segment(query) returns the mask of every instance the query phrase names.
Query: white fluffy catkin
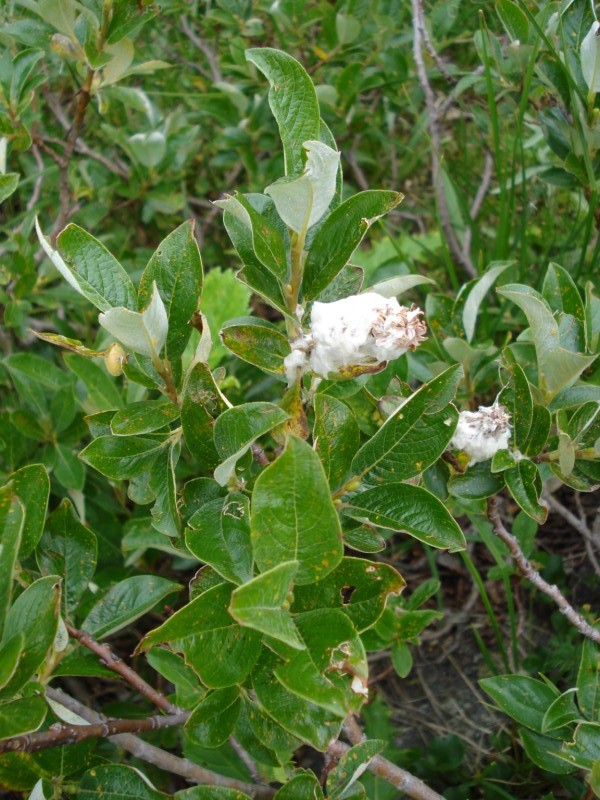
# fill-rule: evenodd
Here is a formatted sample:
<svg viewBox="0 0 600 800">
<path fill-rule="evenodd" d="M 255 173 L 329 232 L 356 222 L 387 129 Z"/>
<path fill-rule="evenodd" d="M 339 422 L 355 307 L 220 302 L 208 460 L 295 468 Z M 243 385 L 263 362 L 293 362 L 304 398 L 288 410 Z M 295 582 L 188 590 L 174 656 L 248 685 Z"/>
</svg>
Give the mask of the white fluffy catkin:
<svg viewBox="0 0 600 800">
<path fill-rule="evenodd" d="M 510 433 L 510 416 L 504 406 L 494 403 L 491 407 L 480 406 L 477 412 L 461 411 L 455 432 L 450 444 L 454 449 L 463 451 L 470 456 L 469 465 L 487 460 L 493 457 L 499 450 L 508 448 Z"/>
<path fill-rule="evenodd" d="M 292 344 L 292 351 L 284 361 L 288 381 L 293 382 L 299 374 L 310 371 L 321 377 L 351 377 L 369 371 L 376 371 L 389 361 L 399 357 L 422 342 L 425 338 L 426 328 L 420 309 L 401 306 L 395 298 L 386 298 L 374 292 L 369 292 L 330 303 L 315 302 L 312 306 L 310 332 Z"/>
</svg>

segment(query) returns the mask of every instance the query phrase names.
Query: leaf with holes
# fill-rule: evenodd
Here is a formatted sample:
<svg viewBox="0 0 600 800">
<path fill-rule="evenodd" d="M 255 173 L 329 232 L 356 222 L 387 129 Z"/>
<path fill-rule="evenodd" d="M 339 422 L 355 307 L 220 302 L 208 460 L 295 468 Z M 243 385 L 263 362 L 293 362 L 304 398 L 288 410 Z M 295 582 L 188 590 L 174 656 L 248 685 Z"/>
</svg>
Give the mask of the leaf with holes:
<svg viewBox="0 0 600 800">
<path fill-rule="evenodd" d="M 191 553 L 201 561 L 211 566 L 228 581 L 239 584 L 252 580 L 253 557 L 250 533 L 250 514 L 248 497 L 235 491 L 224 498 L 218 497 L 203 504 L 190 518 L 188 522 L 190 530 L 186 531 L 186 544 Z"/>
<path fill-rule="evenodd" d="M 389 597 L 400 594 L 406 584 L 401 575 L 388 564 L 369 561 L 365 559 L 345 557 L 336 569 L 319 582 L 304 586 L 295 586 L 292 613 L 299 613 L 326 608 L 337 608 L 343 611 L 350 619 L 358 632 L 361 633 L 374 625 L 382 614 Z"/>
</svg>

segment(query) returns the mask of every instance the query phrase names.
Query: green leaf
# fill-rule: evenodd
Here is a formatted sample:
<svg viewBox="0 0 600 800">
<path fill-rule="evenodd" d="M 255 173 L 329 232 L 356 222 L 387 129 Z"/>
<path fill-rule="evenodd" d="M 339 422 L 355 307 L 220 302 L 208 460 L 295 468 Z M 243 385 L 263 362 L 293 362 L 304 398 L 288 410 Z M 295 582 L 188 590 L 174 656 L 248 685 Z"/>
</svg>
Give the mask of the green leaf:
<svg viewBox="0 0 600 800">
<path fill-rule="evenodd" d="M 46 254 L 67 282 L 101 311 L 108 311 L 111 307 L 122 306 L 131 309 L 136 308 L 136 294 L 133 284 L 126 271 L 101 243 L 88 233 L 74 224 L 70 224 L 58 235 L 56 251 L 44 236 L 36 219 L 36 227 L 39 239 Z"/>
<path fill-rule="evenodd" d="M 304 649 L 305 645 L 301 639 L 289 613 L 290 597 L 293 586 L 293 581 L 299 565 L 297 561 L 291 561 L 279 565 L 261 574 L 233 591 L 229 612 L 241 625 L 253 628 L 274 638 L 296 649 Z"/>
<path fill-rule="evenodd" d="M 62 657 L 60 661 L 53 670 L 53 677 L 65 676 L 110 678 L 114 680 L 115 676 L 114 672 L 101 664 L 95 654 L 81 646 L 77 646 Z"/>
<path fill-rule="evenodd" d="M 532 411 L 532 418 L 530 430 L 528 438 L 524 445 L 522 452 L 529 457 L 533 457 L 539 455 L 544 448 L 548 439 L 550 431 L 552 419 L 550 411 L 545 406 L 534 404 Z"/>
<path fill-rule="evenodd" d="M 150 467 L 157 455 L 168 446 L 168 440 L 162 440 L 138 437 L 101 436 L 90 443 L 79 455 L 82 460 L 104 475 L 114 480 L 129 479 L 139 474 Z"/>
<path fill-rule="evenodd" d="M 446 405 L 452 397 L 461 374 L 460 367 L 451 367 L 418 390 L 389 417 L 381 428 L 357 453 L 352 463 L 352 471 L 366 483 L 396 483 L 419 474 L 437 460 L 449 444 L 457 424 L 458 413 L 452 404 Z M 439 407 L 444 400 L 444 407 Z"/>
<path fill-rule="evenodd" d="M 575 730 L 573 741 L 564 742 L 561 751 L 565 759 L 570 763 L 584 769 L 591 769 L 598 760 L 598 754 L 600 751 L 600 727 L 599 723 L 583 722 L 578 724 Z"/>
<path fill-rule="evenodd" d="M 54 642 L 57 630 L 60 604 L 60 579 L 56 576 L 47 576 L 36 580 L 18 597 L 9 610 L 5 624 L 3 641 L 7 642 L 20 634 L 24 636 L 25 646 L 15 671 L 2 692 L 3 696 L 11 696 L 23 686 L 37 671 L 42 664 Z"/>
<path fill-rule="evenodd" d="M 25 517 L 24 526 L 21 537 L 21 544 L 19 554 L 21 559 L 27 558 L 35 548 L 42 534 L 48 503 L 50 488 L 50 483 L 46 469 L 42 464 L 32 464 L 21 468 L 10 476 L 12 491 L 19 499 L 25 508 Z"/>
<path fill-rule="evenodd" d="M 180 417 L 180 409 L 172 401 L 166 398 L 155 400 L 146 400 L 128 404 L 126 408 L 119 411 L 113 416 L 110 425 L 113 434 L 119 436 L 144 435 L 162 429 Z"/>
<path fill-rule="evenodd" d="M 529 23 L 527 17 L 517 4 L 509 0 L 499 0 L 496 4 L 496 10 L 501 21 L 511 40 L 519 42 L 521 44 L 526 44 L 529 40 Z"/>
<path fill-rule="evenodd" d="M 289 314 L 280 282 L 272 273 L 265 269 L 254 250 L 252 230 L 248 228 L 244 221 L 231 211 L 225 210 L 223 220 L 226 230 L 239 256 L 245 266 L 236 276 L 239 281 L 246 284 L 284 314 Z M 239 315 L 233 314 L 227 318 Z M 255 194 L 248 197 L 256 197 Z M 210 275 L 215 270 L 211 270 Z"/>
<path fill-rule="evenodd" d="M 169 643 L 172 649 L 183 654 L 186 662 L 198 675 L 203 684 L 211 688 L 223 688 L 242 682 L 252 670 L 261 650 L 260 635 L 255 631 L 239 626 L 228 613 L 232 587 L 227 584 L 220 584 L 204 592 L 169 618 L 163 625 L 147 634 L 138 649 L 144 651 L 157 644 Z"/>
<path fill-rule="evenodd" d="M 521 308 L 527 317 L 536 351 L 538 362 L 540 388 L 549 400 L 561 390 L 573 384 L 582 372 L 594 362 L 597 356 L 587 356 L 564 348 L 561 342 L 558 324 L 544 299 L 528 287 L 517 284 L 507 284 L 497 291 L 508 298 Z"/>
<path fill-rule="evenodd" d="M 175 470 L 179 457 L 180 449 L 178 444 L 173 443 L 168 447 L 160 452 L 150 468 L 149 488 L 154 495 L 155 502 L 151 510 L 153 528 L 170 537 L 179 537 L 181 526 L 180 514 L 178 506 L 177 489 Z"/>
<path fill-rule="evenodd" d="M 240 696 L 238 687 L 226 687 L 207 694 L 194 709 L 185 725 L 186 732 L 192 740 L 203 746 L 211 748 L 219 747 L 227 741 L 233 732 L 240 709 Z"/>
<path fill-rule="evenodd" d="M 20 177 L 18 173 L 6 173 L 0 175 L 0 204 L 4 202 L 8 198 L 15 192 L 18 186 Z"/>
<path fill-rule="evenodd" d="M 148 612 L 166 597 L 183 588 L 178 584 L 165 578 L 153 575 L 138 575 L 127 578 L 112 586 L 109 590 L 91 609 L 81 627 L 97 639 L 102 639 L 117 632 Z"/>
<path fill-rule="evenodd" d="M 386 548 L 386 542 L 378 532 L 374 526 L 363 524 L 349 530 L 344 530 L 343 533 L 344 542 L 347 547 L 358 552 L 370 554 L 380 552 Z"/>
<path fill-rule="evenodd" d="M 12 488 L 10 484 L 0 490 L 0 641 L 1 639 L 12 597 L 14 570 L 18 555 L 25 523 L 25 509 L 19 498 L 12 493 Z"/>
<path fill-rule="evenodd" d="M 583 643 L 582 653 L 577 676 L 577 703 L 582 714 L 590 721 L 600 722 L 600 648 L 597 644 L 586 638 Z"/>
<path fill-rule="evenodd" d="M 558 775 L 566 775 L 574 772 L 576 767 L 566 762 L 562 753 L 561 741 L 550 738 L 533 732 L 525 728 L 519 728 L 519 735 L 526 753 L 533 763 L 545 771 Z"/>
<path fill-rule="evenodd" d="M 165 304 L 168 321 L 168 333 L 166 341 L 166 355 L 172 363 L 182 356 L 192 330 L 189 323 L 198 306 L 203 284 L 203 270 L 201 256 L 194 234 L 194 221 L 190 220 L 181 225 L 161 242 L 145 269 L 140 282 L 138 303 L 140 308 L 150 304 L 153 292 L 154 281 Z"/>
<path fill-rule="evenodd" d="M 393 643 L 391 650 L 391 658 L 392 664 L 397 675 L 401 678 L 406 678 L 411 672 L 413 665 L 413 656 L 410 648 L 404 641 L 397 641 Z"/>
<path fill-rule="evenodd" d="M 130 35 L 140 27 L 150 20 L 160 11 L 160 7 L 156 4 L 140 6 L 127 2 L 127 0 L 120 0 L 120 2 L 113 3 L 113 9 L 108 30 L 107 43 L 110 45 L 115 44 L 125 37 Z"/>
<path fill-rule="evenodd" d="M 279 727 L 275 721 L 270 719 L 264 710 L 260 709 L 259 705 L 246 698 L 241 706 L 234 732 L 235 740 L 248 754 L 251 759 L 262 767 L 266 766 L 275 768 L 285 765 L 291 757 L 292 749 L 288 747 L 285 751 L 276 752 L 262 742 L 251 723 L 251 719 L 255 720 L 258 714 L 263 718 L 269 719 L 271 728 L 277 727 L 283 736 L 300 746 L 300 742 Z"/>
<path fill-rule="evenodd" d="M 502 472 L 515 466 L 516 462 L 512 452 L 507 449 L 502 449 L 495 453 L 491 460 L 491 472 L 494 473 Z"/>
<path fill-rule="evenodd" d="M 288 419 L 289 415 L 279 407 L 271 403 L 263 402 L 256 402 L 241 405 L 227 410 L 219 416 L 214 425 L 214 443 L 222 462 L 214 473 L 215 480 L 222 486 L 226 485 L 235 472 L 235 466 L 238 460 L 248 451 L 255 440 Z"/>
<path fill-rule="evenodd" d="M 227 196 L 221 200 L 215 201 L 215 205 L 235 217 L 251 233 L 252 249 L 258 260 L 279 282 L 287 281 L 288 273 L 286 246 L 284 239 L 279 230 L 262 214 L 257 211 L 244 194 L 237 192 L 235 196 Z"/>
<path fill-rule="evenodd" d="M 366 740 L 350 748 L 348 752 L 344 754 L 337 764 L 329 773 L 327 777 L 327 796 L 333 800 L 340 800 L 346 796 L 346 792 L 367 768 L 373 758 L 384 750 L 388 744 L 383 740 Z"/>
<path fill-rule="evenodd" d="M 279 374 L 284 374 L 284 359 L 291 351 L 288 339 L 278 328 L 264 320 L 247 317 L 247 321 L 236 320 L 226 325 L 221 332 L 221 338 L 224 345 L 236 356 L 270 373 Z"/>
<path fill-rule="evenodd" d="M 433 547 L 447 549 L 451 552 L 466 549 L 466 541 L 460 528 L 441 501 L 425 489 L 407 484 L 379 486 L 361 493 L 353 495 L 344 501 L 345 512 L 354 518 L 361 520 L 365 518 L 374 525 L 396 531 L 402 531 Z"/>
<path fill-rule="evenodd" d="M 44 721 L 47 711 L 47 706 L 42 697 L 32 696 L 0 704 L 0 740 L 29 733 L 38 729 Z"/>
<path fill-rule="evenodd" d="M 600 404 L 592 401 L 584 404 L 574 411 L 566 427 L 566 431 L 579 448 L 589 448 L 593 447 L 600 436 Z"/>
<path fill-rule="evenodd" d="M 545 713 L 542 723 L 542 731 L 545 733 L 577 720 L 581 720 L 581 714 L 575 702 L 575 696 L 577 692 L 577 688 L 573 688 L 566 691 L 554 700 Z"/>
<path fill-rule="evenodd" d="M 578 289 L 570 274 L 562 267 L 555 263 L 550 263 L 543 282 L 542 295 L 552 310 L 569 315 L 573 318 L 578 329 L 577 340 L 579 351 L 585 350 L 588 341 L 588 337 L 585 307 Z"/>
<path fill-rule="evenodd" d="M 137 354 L 154 359 L 158 357 L 167 339 L 169 326 L 166 309 L 155 282 L 154 282 L 150 301 L 144 310 L 140 312 L 132 311 L 124 307 L 118 307 L 112 308 L 100 314 L 97 321 L 126 348 Z"/>
<path fill-rule="evenodd" d="M 61 575 L 63 579 L 62 605 L 64 616 L 70 618 L 75 611 L 95 571 L 97 556 L 97 542 L 95 534 L 88 528 L 81 524 L 69 500 L 64 500 L 49 517 L 45 531 L 40 541 L 37 553 L 37 560 L 41 572 Z"/>
<path fill-rule="evenodd" d="M 250 515 L 248 498 L 240 493 L 231 493 L 225 498 L 217 498 L 204 504 L 190 517 L 188 524 L 191 530 L 186 531 L 186 544 L 191 553 L 201 561 L 210 565 L 227 580 L 238 585 L 252 579 L 253 556 L 250 535 Z"/>
<path fill-rule="evenodd" d="M 503 481 L 502 476 L 491 472 L 491 460 L 477 463 L 468 468 L 463 474 L 457 474 L 452 476 L 447 484 L 449 493 L 453 496 L 461 499 L 470 500 L 484 499 L 494 495 L 501 491 L 503 487 Z"/>
<path fill-rule="evenodd" d="M 343 547 L 339 521 L 319 458 L 308 444 L 295 437 L 290 437 L 282 455 L 262 472 L 256 481 L 252 497 L 252 526 L 253 545 L 256 562 L 262 571 L 287 561 L 298 561 L 300 565 L 296 577 L 296 583 L 303 584 L 321 579 L 338 565 L 343 555 Z"/>
<path fill-rule="evenodd" d="M 252 675 L 252 684 L 258 700 L 267 713 L 286 731 L 306 742 L 319 751 L 325 751 L 332 739 L 336 739 L 341 728 L 342 718 L 286 689 L 271 670 L 276 662 L 272 655 L 265 652 L 264 660 L 258 664 Z"/>
<path fill-rule="evenodd" d="M 87 400 L 83 407 L 89 413 L 123 408 L 124 402 L 115 380 L 108 375 L 105 369 L 96 364 L 89 359 L 72 354 L 64 354 L 63 358 L 69 370 L 77 376 L 85 388 L 87 395 Z"/>
<path fill-rule="evenodd" d="M 239 737 L 240 723 L 245 726 L 247 732 L 263 747 L 263 754 L 265 748 L 273 755 L 278 764 L 288 764 L 293 752 L 299 747 L 300 742 L 281 728 L 259 705 L 246 698 L 238 724 L 235 735 Z"/>
<path fill-rule="evenodd" d="M 173 796 L 178 800 L 252 800 L 249 796 L 238 790 L 223 787 L 213 786 L 196 786 L 178 792 Z"/>
<path fill-rule="evenodd" d="M 83 489 L 85 478 L 85 469 L 82 463 L 78 459 L 70 447 L 57 443 L 53 446 L 54 458 L 52 466 L 52 472 L 58 481 L 64 488 L 79 491 Z"/>
<path fill-rule="evenodd" d="M 508 365 L 510 377 L 510 387 L 501 392 L 500 403 L 509 411 L 513 428 L 514 444 L 515 448 L 521 450 L 524 446 L 530 431 L 533 417 L 533 400 L 528 380 L 521 366 L 515 362 Z"/>
<path fill-rule="evenodd" d="M 69 376 L 47 359 L 42 358 L 32 353 L 21 352 L 13 354 L 5 358 L 3 363 L 7 368 L 18 392 L 27 406 L 33 409 L 42 418 L 47 415 L 48 405 L 47 394 L 56 392 L 70 382 Z"/>
<path fill-rule="evenodd" d="M 318 140 L 303 141 L 302 149 L 307 154 L 302 174 L 282 178 L 266 188 L 264 192 L 272 198 L 279 215 L 289 228 L 300 236 L 322 219 L 335 195 L 340 159 L 340 155 L 337 150 Z"/>
<path fill-rule="evenodd" d="M 98 800 L 101 796 L 103 800 L 134 800 L 166 800 L 167 796 L 155 790 L 145 776 L 135 768 L 110 764 L 102 764 L 95 766 L 86 772 L 81 780 L 77 789 L 77 797 L 81 800 Z"/>
<path fill-rule="evenodd" d="M 317 394 L 314 399 L 315 421 L 313 435 L 315 450 L 321 461 L 326 476 L 331 488 L 335 488 L 341 484 L 348 473 L 352 459 L 356 453 L 360 442 L 360 433 L 357 421 L 353 413 L 347 405 L 334 397 L 324 394 Z"/>
<path fill-rule="evenodd" d="M 246 59 L 251 62 L 263 73 L 270 83 L 269 104 L 278 126 L 284 150 L 286 175 L 302 172 L 302 145 L 305 141 L 319 139 L 320 127 L 320 112 L 316 93 L 310 78 L 300 63 L 286 53 L 270 48 L 255 48 L 246 50 Z"/>
<path fill-rule="evenodd" d="M 400 612 L 395 622 L 394 627 L 395 633 L 399 641 L 409 641 L 416 640 L 425 628 L 429 625 L 443 617 L 442 612 L 424 609 L 419 610 L 405 611 Z"/>
<path fill-rule="evenodd" d="M 339 608 L 349 617 L 358 632 L 361 633 L 374 625 L 383 612 L 389 596 L 400 594 L 406 584 L 401 575 L 392 567 L 384 563 L 372 562 L 364 559 L 345 557 L 337 568 L 319 582 L 304 586 L 295 586 L 292 613 L 305 612 L 323 608 Z"/>
<path fill-rule="evenodd" d="M 187 707 L 189 707 L 188 701 L 193 697 L 195 703 L 205 693 L 197 677 L 191 668 L 186 666 L 182 658 L 169 650 L 161 648 L 155 648 L 146 653 L 147 660 L 151 667 L 167 680 L 174 685 L 177 691 L 177 701 L 179 705 L 184 697 Z"/>
<path fill-rule="evenodd" d="M 320 302 L 333 302 L 360 293 L 363 284 L 364 276 L 364 271 L 362 267 L 349 264 L 344 267 L 326 288 L 315 298 Z"/>
<path fill-rule="evenodd" d="M 530 461 L 524 460 L 517 463 L 515 467 L 503 473 L 506 485 L 514 499 L 526 514 L 542 525 L 546 520 L 548 513 L 548 507 L 540 504 L 539 499 L 541 491 L 541 480 L 537 465 Z"/>
<path fill-rule="evenodd" d="M 10 680 L 14 674 L 24 648 L 25 642 L 23 634 L 18 633 L 0 645 L 0 689 L 2 689 Z"/>
<path fill-rule="evenodd" d="M 350 710 L 356 710 L 363 704 L 368 674 L 367 658 L 363 644 L 349 618 L 339 609 L 319 609 L 296 616 L 296 623 L 306 646 L 302 651 L 292 654 L 287 654 L 284 662 L 276 667 L 275 675 L 285 688 L 304 699 L 336 715 L 346 716 Z"/>
<path fill-rule="evenodd" d="M 402 201 L 403 195 L 395 192 L 387 191 L 370 190 L 358 193 L 344 202 L 330 214 L 319 229 L 309 249 L 304 268 L 302 290 L 304 297 L 310 300 L 318 296 L 340 272 L 347 263 L 369 228 L 375 221 L 395 207 Z"/>
<path fill-rule="evenodd" d="M 378 282 L 364 291 L 375 292 L 385 297 L 389 298 L 396 297 L 416 286 L 427 284 L 436 284 L 435 280 L 426 276 L 414 274 L 401 275 Z"/>
<path fill-rule="evenodd" d="M 458 420 L 458 412 L 452 404 L 435 413 L 427 413 L 427 396 L 419 390 L 410 398 L 389 418 L 375 435 L 361 447 L 352 462 L 352 471 L 368 484 L 389 483 L 398 483 L 421 473 L 434 463 L 448 447 Z"/>
<path fill-rule="evenodd" d="M 276 792 L 274 800 L 324 800 L 324 796 L 320 785 L 314 773 L 310 772 L 300 772 L 300 774 L 296 774 L 283 786 Z"/>
<path fill-rule="evenodd" d="M 505 262 L 493 262 L 488 268 L 481 278 L 473 282 L 464 302 L 462 310 L 462 323 L 468 343 L 472 342 L 474 336 L 479 309 L 484 298 L 487 293 L 504 271 L 514 263 L 512 260 Z"/>
<path fill-rule="evenodd" d="M 227 407 L 207 365 L 199 362 L 194 367 L 189 377 L 186 385 L 181 414 L 183 432 L 185 443 L 193 456 L 202 466 L 205 471 L 212 470 L 220 460 L 213 441 L 213 433 L 214 421 Z"/>
<path fill-rule="evenodd" d="M 600 49 L 598 45 L 597 31 L 599 27 L 594 23 L 582 41 L 580 51 L 580 61 L 581 71 L 585 82 L 590 92 L 594 94 L 600 90 Z"/>
<path fill-rule="evenodd" d="M 538 733 L 543 733 L 543 719 L 547 709 L 560 694 L 556 689 L 541 681 L 526 676 L 516 675 L 505 675 L 481 679 L 478 684 L 494 701 L 499 708 L 517 722 Z"/>
</svg>

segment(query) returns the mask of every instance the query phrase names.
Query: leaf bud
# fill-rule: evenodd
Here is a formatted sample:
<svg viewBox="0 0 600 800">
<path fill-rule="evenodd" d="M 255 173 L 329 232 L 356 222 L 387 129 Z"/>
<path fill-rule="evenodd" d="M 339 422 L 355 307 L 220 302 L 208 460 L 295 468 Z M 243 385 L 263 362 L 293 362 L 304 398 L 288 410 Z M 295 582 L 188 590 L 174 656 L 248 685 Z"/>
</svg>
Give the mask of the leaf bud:
<svg viewBox="0 0 600 800">
<path fill-rule="evenodd" d="M 119 343 L 115 342 L 107 348 L 104 354 L 104 361 L 106 368 L 110 375 L 117 376 L 121 375 L 123 372 L 123 363 L 127 361 L 127 355 L 122 346 Z"/>
</svg>

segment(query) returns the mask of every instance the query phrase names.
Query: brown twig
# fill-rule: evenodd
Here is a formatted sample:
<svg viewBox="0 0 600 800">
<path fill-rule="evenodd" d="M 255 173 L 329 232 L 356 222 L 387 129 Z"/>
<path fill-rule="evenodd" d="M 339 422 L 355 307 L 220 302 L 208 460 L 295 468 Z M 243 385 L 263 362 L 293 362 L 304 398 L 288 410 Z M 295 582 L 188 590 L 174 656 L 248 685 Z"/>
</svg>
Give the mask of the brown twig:
<svg viewBox="0 0 600 800">
<path fill-rule="evenodd" d="M 443 800 L 442 796 L 433 790 L 411 773 L 397 766 L 387 759 L 381 756 L 375 756 L 368 765 L 368 770 L 399 790 L 414 800 Z M 365 738 L 357 722 L 353 717 L 349 716 L 345 721 L 343 729 L 350 742 L 354 745 L 362 742 Z M 349 746 L 337 740 L 329 747 L 328 752 L 335 757 L 339 758 L 349 751 Z"/>
<path fill-rule="evenodd" d="M 411 0 L 413 23 L 413 54 L 416 66 L 418 80 L 424 94 L 427 113 L 427 121 L 431 142 L 431 174 L 433 186 L 436 196 L 441 226 L 450 251 L 455 260 L 460 264 L 466 274 L 472 278 L 477 277 L 477 271 L 468 252 L 464 252 L 458 240 L 451 223 L 449 210 L 441 176 L 441 137 L 438 113 L 434 96 L 423 58 L 422 46 L 426 41 L 427 35 L 425 29 L 422 0 Z"/>
<path fill-rule="evenodd" d="M 578 507 L 578 517 L 564 506 L 552 494 L 546 494 L 545 499 L 551 509 L 560 515 L 563 519 L 582 535 L 588 556 L 596 574 L 600 577 L 600 565 L 595 550 L 600 548 L 600 508 L 598 511 L 594 522 L 591 528 L 589 527 L 578 495 L 575 495 L 575 500 Z"/>
<path fill-rule="evenodd" d="M 79 91 L 72 125 L 67 137 L 65 148 L 61 159 L 59 183 L 59 212 L 51 236 L 53 245 L 58 234 L 66 224 L 70 215 L 71 194 L 68 183 L 68 170 L 75 148 L 76 142 L 83 125 L 85 114 L 91 98 L 91 92 L 95 71 L 88 67 L 84 81 Z"/>
<path fill-rule="evenodd" d="M 430 37 L 426 26 L 423 19 L 422 32 L 422 36 L 426 49 L 438 68 L 440 72 L 449 83 L 456 83 L 456 79 L 450 73 L 445 63 L 437 52 Z"/>
<path fill-rule="evenodd" d="M 148 699 L 156 706 L 170 715 L 178 715 L 182 710 L 172 703 L 163 695 L 149 684 L 134 670 L 130 667 L 119 657 L 114 655 L 109 646 L 98 642 L 85 632 L 74 627 L 67 622 L 67 628 L 69 635 L 77 640 L 82 645 L 98 656 L 101 663 L 121 676 L 133 688 Z"/>
<path fill-rule="evenodd" d="M 48 730 L 14 737 L 0 741 L 0 753 L 15 752 L 26 752 L 30 753 L 62 745 L 74 744 L 90 738 L 107 738 L 123 733 L 139 733 L 172 727 L 185 723 L 189 716 L 189 712 L 180 712 L 179 714 L 162 716 L 153 716 L 141 719 L 109 719 L 95 724 L 83 725 L 78 725 L 57 723 L 51 726 Z"/>
<path fill-rule="evenodd" d="M 220 83 L 223 79 L 218 60 L 215 54 L 209 46 L 192 28 L 189 21 L 185 15 L 180 15 L 181 28 L 186 37 L 204 54 L 209 66 L 213 83 Z"/>
<path fill-rule="evenodd" d="M 181 758 L 150 744 L 130 733 L 122 733 L 111 737 L 111 742 L 140 759 L 174 775 L 178 775 L 195 784 L 213 785 L 231 788 L 257 798 L 266 799 L 273 797 L 274 791 L 269 787 L 255 786 L 251 784 L 221 775 L 198 765 L 186 758 Z M 90 723 L 95 724 L 105 721 L 102 715 L 94 711 L 60 690 L 47 687 L 46 693 L 49 698 L 65 707 Z"/>
<path fill-rule="evenodd" d="M 92 149 L 79 137 L 75 144 L 75 151 L 83 155 L 85 155 L 101 163 L 107 170 L 124 179 L 128 179 L 130 171 L 125 162 L 118 158 L 113 154 L 110 158 Z M 49 92 L 45 92 L 45 100 L 48 106 L 58 121 L 65 131 L 69 131 L 72 126 L 66 115 L 62 106 L 55 96 Z M 47 141 L 55 141 L 47 138 Z M 59 143 L 64 145 L 64 141 Z"/>
<path fill-rule="evenodd" d="M 585 619 L 567 600 L 556 585 L 551 585 L 545 581 L 524 554 L 516 537 L 507 530 L 503 523 L 498 506 L 497 500 L 494 496 L 488 500 L 488 516 L 492 524 L 494 532 L 508 547 L 512 557 L 519 570 L 534 586 L 553 600 L 561 612 L 583 635 L 600 644 L 600 630 L 596 630 Z"/>
<path fill-rule="evenodd" d="M 251 445 L 251 449 L 254 459 L 262 466 L 267 466 L 271 463 L 268 458 L 263 448 L 256 444 Z"/>
<path fill-rule="evenodd" d="M 489 151 L 486 151 L 482 178 L 469 212 L 470 219 L 473 223 L 478 216 L 490 185 L 493 173 L 493 159 Z M 464 254 L 468 255 L 471 249 L 472 229 L 469 225 L 465 232 L 462 249 Z"/>
<path fill-rule="evenodd" d="M 44 177 L 44 162 L 40 153 L 39 147 L 34 143 L 32 146 L 32 152 L 39 171 L 34 185 L 34 189 L 31 196 L 27 202 L 26 209 L 29 213 L 34 208 L 38 201 L 41 193 L 41 189 Z M 19 228 L 19 231 L 22 227 L 22 223 Z"/>
</svg>

